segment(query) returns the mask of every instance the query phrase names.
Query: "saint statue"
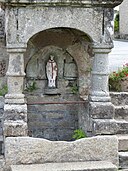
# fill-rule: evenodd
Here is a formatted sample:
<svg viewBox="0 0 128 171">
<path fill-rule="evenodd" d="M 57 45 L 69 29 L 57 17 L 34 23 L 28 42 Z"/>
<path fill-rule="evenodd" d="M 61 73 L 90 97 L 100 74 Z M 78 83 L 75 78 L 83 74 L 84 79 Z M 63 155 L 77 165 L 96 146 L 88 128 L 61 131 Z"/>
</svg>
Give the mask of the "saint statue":
<svg viewBox="0 0 128 171">
<path fill-rule="evenodd" d="M 46 65 L 46 72 L 48 80 L 48 87 L 51 88 L 55 88 L 56 87 L 56 83 L 57 71 L 57 65 L 55 61 L 54 60 L 54 56 L 52 55 L 50 55 L 50 57 Z"/>
</svg>

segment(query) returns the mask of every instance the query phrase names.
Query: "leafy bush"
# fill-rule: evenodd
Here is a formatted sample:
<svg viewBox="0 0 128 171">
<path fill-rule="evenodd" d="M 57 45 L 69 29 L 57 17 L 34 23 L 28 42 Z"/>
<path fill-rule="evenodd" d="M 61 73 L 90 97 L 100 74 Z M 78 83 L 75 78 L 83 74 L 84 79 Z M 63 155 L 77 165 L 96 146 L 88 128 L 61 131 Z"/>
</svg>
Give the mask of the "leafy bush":
<svg viewBox="0 0 128 171">
<path fill-rule="evenodd" d="M 6 93 L 7 95 L 8 89 L 7 85 L 4 85 L 0 90 L 0 96 L 5 96 Z"/>
<path fill-rule="evenodd" d="M 71 88 L 71 92 L 74 94 L 77 94 L 78 92 L 78 86 L 77 85 L 73 85 Z"/>
<path fill-rule="evenodd" d="M 36 85 L 36 82 L 34 81 L 30 84 L 28 84 L 25 90 L 25 91 L 29 92 L 33 92 L 33 91 L 38 89 Z"/>
<path fill-rule="evenodd" d="M 113 72 L 114 73 L 110 74 L 109 79 L 109 86 L 110 90 L 115 91 L 121 91 L 121 80 L 126 77 L 128 77 L 128 63 L 124 65 L 122 69 L 118 69 L 120 70 Z"/>
<path fill-rule="evenodd" d="M 76 129 L 74 132 L 73 136 L 71 137 L 76 140 L 87 137 L 85 133 L 82 129 Z"/>
</svg>

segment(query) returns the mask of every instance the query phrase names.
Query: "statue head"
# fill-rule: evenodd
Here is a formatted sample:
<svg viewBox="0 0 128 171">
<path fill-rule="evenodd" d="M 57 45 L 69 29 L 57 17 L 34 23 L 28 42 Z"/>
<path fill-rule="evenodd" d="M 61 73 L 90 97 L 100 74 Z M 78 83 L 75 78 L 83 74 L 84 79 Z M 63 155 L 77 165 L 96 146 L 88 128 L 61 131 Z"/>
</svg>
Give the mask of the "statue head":
<svg viewBox="0 0 128 171">
<path fill-rule="evenodd" d="M 54 56 L 52 55 L 50 55 L 50 60 L 54 60 Z"/>
</svg>

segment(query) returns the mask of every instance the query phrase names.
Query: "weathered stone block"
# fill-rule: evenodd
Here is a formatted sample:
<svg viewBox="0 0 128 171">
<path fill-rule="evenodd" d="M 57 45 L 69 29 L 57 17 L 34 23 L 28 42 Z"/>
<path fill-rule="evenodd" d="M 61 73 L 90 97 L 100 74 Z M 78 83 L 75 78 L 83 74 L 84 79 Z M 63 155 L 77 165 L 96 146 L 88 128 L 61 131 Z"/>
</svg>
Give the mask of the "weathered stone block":
<svg viewBox="0 0 128 171">
<path fill-rule="evenodd" d="M 64 75 L 65 77 L 70 78 L 76 78 L 77 76 L 77 68 L 75 64 L 76 63 L 65 63 L 64 72 L 65 70 Z"/>
<path fill-rule="evenodd" d="M 90 102 L 90 107 L 89 111 L 90 109 L 90 113 L 92 117 L 92 118 L 99 119 L 113 119 L 114 117 L 114 105 L 110 102 L 103 102 L 105 103 L 101 102 Z"/>
<path fill-rule="evenodd" d="M 6 161 L 7 165 L 18 164 L 34 164 L 38 163 L 39 164 L 53 162 L 71 162 L 94 161 L 109 161 L 118 166 L 118 140 L 116 136 L 98 136 L 96 137 L 89 138 L 85 138 L 75 141 L 71 142 L 55 141 L 49 141 L 44 139 L 25 137 L 7 137 L 5 140 L 5 153 Z"/>
<path fill-rule="evenodd" d="M 10 136 L 27 136 L 28 134 L 28 130 L 27 123 L 22 121 L 22 120 L 13 121 L 9 120 L 8 121 L 4 121 L 4 135 L 5 137 Z"/>
<path fill-rule="evenodd" d="M 117 120 L 116 122 L 118 126 L 117 128 L 117 132 L 115 133 L 120 134 L 127 134 L 128 132 L 128 121 L 124 120 Z"/>
<path fill-rule="evenodd" d="M 97 135 L 97 134 L 101 134 L 99 135 L 104 134 L 127 134 L 128 132 L 128 122 L 126 120 L 122 120 L 108 119 L 94 119 L 93 122 L 93 133 Z"/>
<path fill-rule="evenodd" d="M 22 105 L 11 104 L 10 106 L 10 104 L 6 104 L 4 107 L 4 120 L 5 118 L 4 125 L 4 134 L 7 135 L 26 135 L 27 122 L 27 106 L 26 104 Z M 22 128 L 26 129 L 22 131 Z M 20 132 L 21 130 L 21 134 Z"/>
<path fill-rule="evenodd" d="M 117 105 L 123 106 L 127 104 L 128 104 L 128 92 L 110 92 L 111 100 L 111 101 L 114 105 L 119 106 Z"/>
<path fill-rule="evenodd" d="M 4 109 L 4 97 L 2 96 L 0 96 L 0 109 Z"/>
<path fill-rule="evenodd" d="M 128 167 L 128 152 L 119 152 L 119 160 L 120 168 L 123 169 L 127 169 Z"/>
<path fill-rule="evenodd" d="M 0 158 L 0 171 L 7 171 L 6 168 L 5 164 L 5 160 L 1 155 Z"/>
<path fill-rule="evenodd" d="M 119 148 L 118 146 L 119 150 L 120 151 L 128 151 L 128 135 L 126 134 L 122 135 L 120 134 L 118 135 L 117 135 L 119 142 Z"/>
<path fill-rule="evenodd" d="M 128 120 L 128 105 L 124 105 L 126 106 L 115 106 L 115 118 L 118 119 L 124 119 Z"/>
<path fill-rule="evenodd" d="M 92 126 L 93 124 L 93 134 L 98 135 L 99 133 L 99 135 L 103 134 L 107 135 L 105 134 L 115 134 L 118 130 L 118 125 L 114 119 L 94 119 L 93 122 Z"/>
</svg>

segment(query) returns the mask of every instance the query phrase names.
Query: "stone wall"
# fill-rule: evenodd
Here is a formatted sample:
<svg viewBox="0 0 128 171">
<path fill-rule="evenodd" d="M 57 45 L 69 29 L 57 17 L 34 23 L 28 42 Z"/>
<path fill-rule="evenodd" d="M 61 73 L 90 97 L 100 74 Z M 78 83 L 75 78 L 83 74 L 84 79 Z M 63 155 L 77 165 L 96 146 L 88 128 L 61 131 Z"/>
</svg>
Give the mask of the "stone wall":
<svg viewBox="0 0 128 171">
<path fill-rule="evenodd" d="M 119 31 L 121 36 L 125 38 L 125 34 L 127 39 L 128 39 L 128 28 L 127 30 L 128 22 L 128 16 L 127 18 L 128 14 L 128 1 L 126 0 L 124 0 L 122 4 L 121 4 L 119 8 L 120 22 L 120 26 Z"/>
<path fill-rule="evenodd" d="M 37 102 L 43 101 L 44 103 L 44 104 L 38 104 L 28 105 L 28 122 L 29 136 L 41 138 L 45 138 L 50 140 L 65 141 L 73 140 L 72 135 L 73 137 L 73 131 L 79 128 L 79 116 L 78 114 L 82 115 L 82 111 L 84 113 L 84 117 L 83 119 L 86 123 L 85 117 L 89 116 L 88 115 L 88 113 L 86 113 L 86 107 L 87 107 L 85 103 L 81 104 L 73 104 L 72 105 L 72 101 L 77 101 L 78 99 L 76 96 L 70 95 L 70 98 L 65 98 L 65 102 L 69 101 L 70 99 L 71 103 L 71 104 L 45 104 L 45 102 L 45 101 L 55 102 L 60 102 L 60 98 L 59 96 L 49 97 L 44 96 L 44 98 L 36 98 L 36 100 L 38 99 L 39 101 Z M 32 95 L 31 99 L 35 98 Z M 63 103 L 64 98 L 61 102 Z M 27 98 L 30 100 L 30 97 Z M 87 131 L 87 127 L 85 130 Z"/>
</svg>

